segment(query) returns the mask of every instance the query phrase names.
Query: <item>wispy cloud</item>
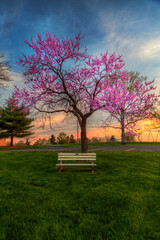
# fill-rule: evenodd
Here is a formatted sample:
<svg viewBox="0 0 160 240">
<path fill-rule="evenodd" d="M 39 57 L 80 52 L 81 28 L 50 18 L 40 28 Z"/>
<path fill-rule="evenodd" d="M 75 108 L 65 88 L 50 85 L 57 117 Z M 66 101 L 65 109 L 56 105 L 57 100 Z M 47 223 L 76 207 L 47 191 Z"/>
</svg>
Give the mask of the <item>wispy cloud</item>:
<svg viewBox="0 0 160 240">
<path fill-rule="evenodd" d="M 158 58 L 159 60 L 160 58 L 160 37 L 156 39 L 149 39 L 148 41 L 144 43 L 140 46 L 138 47 L 140 48 L 136 50 L 138 50 L 136 56 L 141 59 L 146 60 L 153 60 Z M 133 52 L 132 55 L 133 56 L 134 56 Z"/>
<path fill-rule="evenodd" d="M 0 4 L 0 35 L 1 37 L 5 37 L 8 36 L 13 29 L 16 23 L 21 14 L 21 10 L 24 5 L 25 1 L 25 0 L 20 1 L 16 0 L 15 1 L 9 0 L 5 0 L 7 1 L 1 1 Z"/>
<path fill-rule="evenodd" d="M 157 29 L 157 26 L 153 26 L 153 14 L 150 13 L 152 8 L 147 13 L 147 3 L 141 16 L 138 12 L 135 16 L 131 9 L 124 8 L 116 12 L 112 8 L 108 15 L 104 10 L 100 11 L 97 25 L 98 23 L 99 30 L 103 35 L 101 41 L 97 44 L 96 49 L 103 51 L 108 49 L 112 53 L 121 54 L 126 64 L 126 68 L 129 70 L 134 70 L 142 72 L 142 74 L 148 76 L 149 78 L 158 77 L 159 66 L 160 58 L 160 33 Z M 158 21 L 160 17 L 156 16 Z"/>
<path fill-rule="evenodd" d="M 15 85 L 18 85 L 19 87 L 23 85 L 24 79 L 23 75 L 22 74 L 17 72 L 11 71 L 10 74 L 10 79 L 13 81 L 8 82 L 4 85 L 7 87 L 3 89 L 2 87 L 0 90 L 0 105 L 2 106 L 5 102 L 6 99 L 8 99 L 8 97 L 12 95 L 13 89 Z"/>
</svg>

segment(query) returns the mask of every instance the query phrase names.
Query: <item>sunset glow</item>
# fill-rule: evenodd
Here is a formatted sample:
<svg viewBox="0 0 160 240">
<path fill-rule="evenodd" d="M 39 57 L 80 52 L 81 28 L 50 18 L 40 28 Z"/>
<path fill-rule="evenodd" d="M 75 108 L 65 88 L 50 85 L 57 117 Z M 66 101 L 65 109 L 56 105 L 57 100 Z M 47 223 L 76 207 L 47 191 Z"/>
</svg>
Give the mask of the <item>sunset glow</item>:
<svg viewBox="0 0 160 240">
<path fill-rule="evenodd" d="M 56 35 L 57 39 L 62 36 L 66 39 L 74 39 L 81 32 L 83 37 L 81 41 L 81 46 L 83 51 L 87 47 L 88 54 L 99 57 L 101 53 L 108 51 L 108 53 L 113 53 L 117 56 L 121 55 L 125 64 L 123 69 L 127 71 L 138 71 L 142 75 L 147 77 L 147 81 L 149 82 L 155 79 L 155 84 L 157 88 L 155 92 L 159 94 L 160 84 L 160 33 L 159 29 L 160 15 L 160 2 L 157 0 L 143 0 L 138 2 L 133 0 L 129 1 L 125 0 L 124 1 L 100 0 L 101 1 L 91 0 L 87 1 L 83 0 L 78 2 L 73 0 L 69 1 L 62 0 L 58 1 L 50 0 L 32 1 L 28 0 L 22 1 L 2 0 L 0 3 L 0 35 L 1 39 L 0 48 L 5 55 L 5 59 L 11 66 L 11 76 L 13 80 L 6 89 L 0 89 L 0 105 L 1 107 L 12 94 L 15 85 L 20 89 L 24 87 L 24 82 L 27 77 L 23 75 L 24 69 L 18 64 L 19 58 L 23 58 L 22 51 L 27 57 L 33 53 L 32 48 L 26 46 L 25 40 L 30 42 L 32 37 L 36 42 L 38 32 L 44 40 L 45 34 L 50 32 L 52 36 Z M 38 116 L 35 122 L 35 133 L 34 140 L 38 138 L 49 138 L 51 134 L 57 135 L 61 132 L 65 132 L 69 135 L 73 134 L 77 139 L 77 122 L 74 116 L 69 116 L 68 120 L 65 119 L 65 115 L 63 114 L 50 115 L 50 119 L 42 120 Z M 95 114 L 92 119 L 87 122 L 87 138 L 98 137 L 102 137 L 114 135 L 119 141 L 121 138 L 121 133 L 119 129 L 110 128 L 105 130 L 102 126 L 103 122 L 99 114 Z M 159 136 L 159 121 L 145 120 L 137 124 L 141 135 L 140 140 L 147 141 L 152 138 L 153 141 L 160 141 Z M 33 91 L 33 96 L 37 93 Z M 117 99 L 118 104 L 121 101 Z M 80 127 L 79 129 L 79 138 L 80 136 Z"/>
</svg>

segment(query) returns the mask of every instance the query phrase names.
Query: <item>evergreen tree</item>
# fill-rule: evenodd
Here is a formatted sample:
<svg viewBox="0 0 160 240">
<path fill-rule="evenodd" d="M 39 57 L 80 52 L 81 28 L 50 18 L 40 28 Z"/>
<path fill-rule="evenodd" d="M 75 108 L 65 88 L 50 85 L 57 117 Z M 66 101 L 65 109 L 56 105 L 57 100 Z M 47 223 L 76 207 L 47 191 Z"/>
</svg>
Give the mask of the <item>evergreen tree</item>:
<svg viewBox="0 0 160 240">
<path fill-rule="evenodd" d="M 28 146 L 30 146 L 31 141 L 30 143 L 29 138 L 26 138 L 26 140 L 25 144 Z"/>
<path fill-rule="evenodd" d="M 75 140 L 73 135 L 70 135 L 69 142 L 69 143 L 73 144 L 71 143 L 75 143 Z"/>
<path fill-rule="evenodd" d="M 22 107 L 16 107 L 16 105 L 14 97 L 13 97 L 9 99 L 7 105 L 3 108 L 0 111 L 0 138 L 4 138 L 9 137 L 11 138 L 10 145 L 11 146 L 13 146 L 13 139 L 14 137 L 21 138 L 29 136 L 33 134 L 33 133 L 30 129 L 34 126 L 30 124 L 34 119 L 29 117 L 30 112 L 26 110 L 24 106 Z"/>
<path fill-rule="evenodd" d="M 113 134 L 110 138 L 110 142 L 115 142 L 116 139 L 114 135 Z"/>
<path fill-rule="evenodd" d="M 67 144 L 69 142 L 69 138 L 66 133 L 62 132 L 60 133 L 59 134 L 57 138 L 57 142 L 60 144 Z"/>
<path fill-rule="evenodd" d="M 56 140 L 54 135 L 52 133 L 50 140 L 51 145 L 52 144 L 56 144 Z"/>
</svg>

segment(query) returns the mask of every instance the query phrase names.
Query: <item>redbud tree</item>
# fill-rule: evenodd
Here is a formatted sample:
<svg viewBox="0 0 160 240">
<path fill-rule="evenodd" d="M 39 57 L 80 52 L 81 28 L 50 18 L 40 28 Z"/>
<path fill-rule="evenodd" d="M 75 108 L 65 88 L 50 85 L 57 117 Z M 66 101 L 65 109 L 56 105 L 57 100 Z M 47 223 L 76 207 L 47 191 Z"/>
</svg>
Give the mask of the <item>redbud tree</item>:
<svg viewBox="0 0 160 240">
<path fill-rule="evenodd" d="M 154 80 L 149 82 L 145 80 L 140 82 L 137 78 L 131 83 L 131 76 L 125 71 L 118 73 L 114 78 L 110 80 L 110 85 L 108 79 L 106 83 L 108 87 L 105 95 L 103 95 L 94 103 L 96 107 L 109 111 L 111 117 L 116 119 L 120 123 L 122 144 L 125 144 L 125 133 L 130 133 L 133 135 L 138 135 L 137 127 L 135 127 L 136 123 L 137 122 L 143 119 L 152 117 L 152 109 L 157 102 L 159 96 L 154 93 L 156 88 L 154 85 Z"/>
<path fill-rule="evenodd" d="M 123 67 L 124 63 L 121 57 L 114 54 L 108 54 L 108 52 L 103 53 L 98 57 L 92 57 L 87 53 L 87 49 L 80 49 L 80 42 L 82 38 L 80 34 L 76 36 L 75 40 L 62 37 L 53 36 L 49 33 L 47 33 L 44 39 L 38 33 L 36 42 L 31 37 L 31 42 L 25 41 L 28 46 L 32 49 L 32 53 L 29 57 L 23 54 L 23 57 L 19 59 L 19 63 L 24 67 L 24 75 L 26 79 L 24 89 L 15 88 L 14 95 L 19 99 L 23 105 L 33 108 L 40 112 L 55 114 L 53 113 L 63 112 L 67 114 L 69 113 L 75 116 L 78 120 L 81 130 L 81 152 L 88 152 L 87 134 L 86 131 L 87 120 L 93 113 L 99 109 L 99 106 L 94 105 L 94 102 L 98 100 L 107 90 L 108 79 L 113 75 L 114 75 Z"/>
</svg>

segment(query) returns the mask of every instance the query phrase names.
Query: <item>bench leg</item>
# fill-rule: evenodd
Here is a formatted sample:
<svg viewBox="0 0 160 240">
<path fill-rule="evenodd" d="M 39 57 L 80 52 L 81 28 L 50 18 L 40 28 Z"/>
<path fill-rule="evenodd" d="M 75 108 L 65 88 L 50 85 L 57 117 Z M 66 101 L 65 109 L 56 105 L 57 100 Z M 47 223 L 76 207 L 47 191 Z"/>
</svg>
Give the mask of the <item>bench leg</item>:
<svg viewBox="0 0 160 240">
<path fill-rule="evenodd" d="M 59 172 L 62 172 L 62 166 L 59 166 Z"/>
<path fill-rule="evenodd" d="M 94 173 L 94 166 L 92 166 L 92 173 Z"/>
</svg>

